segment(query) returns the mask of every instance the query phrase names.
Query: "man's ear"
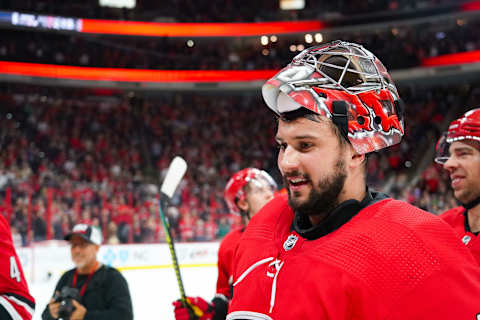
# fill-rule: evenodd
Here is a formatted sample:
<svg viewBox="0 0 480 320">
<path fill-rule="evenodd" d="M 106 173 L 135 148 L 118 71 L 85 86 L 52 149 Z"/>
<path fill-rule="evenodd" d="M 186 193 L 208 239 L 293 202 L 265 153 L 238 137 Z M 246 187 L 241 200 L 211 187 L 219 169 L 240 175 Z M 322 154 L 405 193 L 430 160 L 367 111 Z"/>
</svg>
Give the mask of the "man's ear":
<svg viewBox="0 0 480 320">
<path fill-rule="evenodd" d="M 349 162 L 349 166 L 351 169 L 355 169 L 362 166 L 365 161 L 365 154 L 361 154 L 357 153 L 353 147 L 354 146 L 348 145 L 348 152 Z"/>
<path fill-rule="evenodd" d="M 249 208 L 249 206 L 246 200 L 238 200 L 237 202 L 237 206 L 243 211 L 248 212 Z"/>
</svg>

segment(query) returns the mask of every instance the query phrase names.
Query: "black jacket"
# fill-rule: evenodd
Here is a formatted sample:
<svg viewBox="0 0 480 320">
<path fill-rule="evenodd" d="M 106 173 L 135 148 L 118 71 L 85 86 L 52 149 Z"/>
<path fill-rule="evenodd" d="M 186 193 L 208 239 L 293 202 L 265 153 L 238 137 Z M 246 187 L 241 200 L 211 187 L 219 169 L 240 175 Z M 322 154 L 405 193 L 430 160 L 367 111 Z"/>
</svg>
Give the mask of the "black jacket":
<svg viewBox="0 0 480 320">
<path fill-rule="evenodd" d="M 84 320 L 109 320 L 113 319 L 118 320 L 133 320 L 133 313 L 131 299 L 127 283 L 122 274 L 114 268 L 102 265 L 94 274 L 88 282 L 84 294 L 80 299 L 79 303 L 83 305 L 87 310 Z M 60 291 L 65 286 L 72 287 L 73 276 L 75 269 L 68 271 L 61 277 L 56 286 L 55 291 Z M 78 279 L 75 287 L 80 290 L 89 275 L 78 275 Z M 47 306 L 42 314 L 42 320 L 50 320 L 54 319 L 50 314 Z"/>
</svg>

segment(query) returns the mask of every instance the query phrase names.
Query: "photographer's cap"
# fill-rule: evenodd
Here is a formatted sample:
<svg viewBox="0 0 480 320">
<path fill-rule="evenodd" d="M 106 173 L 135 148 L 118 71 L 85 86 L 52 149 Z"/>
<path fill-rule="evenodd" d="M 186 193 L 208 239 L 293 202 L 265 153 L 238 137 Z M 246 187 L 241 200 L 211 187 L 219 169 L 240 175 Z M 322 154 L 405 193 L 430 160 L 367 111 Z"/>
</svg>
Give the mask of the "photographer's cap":
<svg viewBox="0 0 480 320">
<path fill-rule="evenodd" d="M 88 242 L 98 245 L 101 245 L 102 241 L 103 241 L 101 232 L 100 232 L 98 228 L 85 224 L 79 224 L 75 225 L 72 231 L 63 238 L 68 241 L 69 241 L 73 235 L 77 235 L 81 237 Z"/>
</svg>

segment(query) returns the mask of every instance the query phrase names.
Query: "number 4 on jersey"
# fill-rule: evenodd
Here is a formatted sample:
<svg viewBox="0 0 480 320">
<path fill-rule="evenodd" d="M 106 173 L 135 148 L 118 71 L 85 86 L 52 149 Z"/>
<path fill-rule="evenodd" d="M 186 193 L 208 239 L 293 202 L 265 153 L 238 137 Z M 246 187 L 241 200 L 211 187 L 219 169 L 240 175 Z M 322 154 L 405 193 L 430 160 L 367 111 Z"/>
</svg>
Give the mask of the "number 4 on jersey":
<svg viewBox="0 0 480 320">
<path fill-rule="evenodd" d="M 14 256 L 11 256 L 10 259 L 10 276 L 12 279 L 16 279 L 17 282 L 21 282 L 21 276 L 16 260 Z"/>
</svg>

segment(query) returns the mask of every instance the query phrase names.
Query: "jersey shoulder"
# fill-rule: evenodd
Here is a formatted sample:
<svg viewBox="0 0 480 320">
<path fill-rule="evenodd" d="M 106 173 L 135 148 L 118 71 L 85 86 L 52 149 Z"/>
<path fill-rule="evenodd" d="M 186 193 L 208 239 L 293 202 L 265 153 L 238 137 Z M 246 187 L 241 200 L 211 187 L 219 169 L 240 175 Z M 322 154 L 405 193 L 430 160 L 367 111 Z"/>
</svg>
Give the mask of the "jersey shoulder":
<svg viewBox="0 0 480 320">
<path fill-rule="evenodd" d="M 12 243 L 10 228 L 5 218 L 0 213 L 0 241 L 5 242 Z"/>
<path fill-rule="evenodd" d="M 230 250 L 228 249 L 235 248 L 238 243 L 239 242 L 244 230 L 244 228 L 236 228 L 225 235 L 225 236 L 220 243 L 219 251 Z"/>
<path fill-rule="evenodd" d="M 425 227 L 430 228 L 436 227 L 433 230 L 440 232 L 450 232 L 449 228 L 445 226 L 445 222 L 437 216 L 429 212 L 425 211 L 406 202 L 392 199 L 387 199 L 363 209 L 368 213 L 363 215 L 368 219 L 372 218 L 377 221 L 393 225 L 400 225 L 406 230 L 418 233 L 423 233 Z"/>
<path fill-rule="evenodd" d="M 406 267 L 412 263 L 417 266 L 418 270 L 424 270 L 425 274 L 432 272 L 436 269 L 452 267 L 455 260 L 457 265 L 467 265 L 471 263 L 472 258 L 463 244 L 458 238 L 453 228 L 439 217 L 402 201 L 390 199 L 382 201 L 366 208 L 368 212 L 364 216 L 364 220 L 357 224 L 356 229 L 358 237 L 354 237 L 353 242 L 360 243 L 363 236 L 369 238 L 377 253 L 370 256 L 380 257 L 386 261 L 390 261 L 392 266 L 402 266 Z"/>
<path fill-rule="evenodd" d="M 378 296 L 392 304 L 397 300 L 426 283 L 432 274 L 441 274 L 448 270 L 456 269 L 473 265 L 473 259 L 461 242 L 456 237 L 453 229 L 438 217 L 404 202 L 391 199 L 385 199 L 361 210 L 352 220 L 336 231 L 324 237 L 324 242 L 317 246 L 312 254 L 318 261 L 332 265 L 362 282 Z M 446 282 L 453 280 L 445 277 Z M 389 291 L 388 298 L 384 295 Z"/>
<path fill-rule="evenodd" d="M 250 221 L 241 239 L 250 239 L 254 238 L 257 240 L 273 240 L 276 234 L 290 229 L 294 214 L 288 203 L 288 195 L 283 194 L 277 196 L 265 205 Z"/>
<path fill-rule="evenodd" d="M 461 206 L 454 208 L 446 211 L 439 216 L 450 225 L 453 226 L 461 225 L 463 226 L 465 222 L 464 220 L 464 216 L 465 208 Z"/>
<path fill-rule="evenodd" d="M 417 242 L 429 247 L 444 248 L 450 246 L 455 249 L 458 245 L 458 242 L 451 227 L 446 224 L 444 220 L 437 216 L 403 201 L 395 200 L 392 199 L 378 203 L 378 208 L 372 208 L 372 222 L 380 228 L 382 224 L 388 230 L 390 230 L 392 239 L 403 237 L 402 234 L 409 234 L 416 238 Z M 397 230 L 397 233 L 392 231 Z"/>
</svg>

